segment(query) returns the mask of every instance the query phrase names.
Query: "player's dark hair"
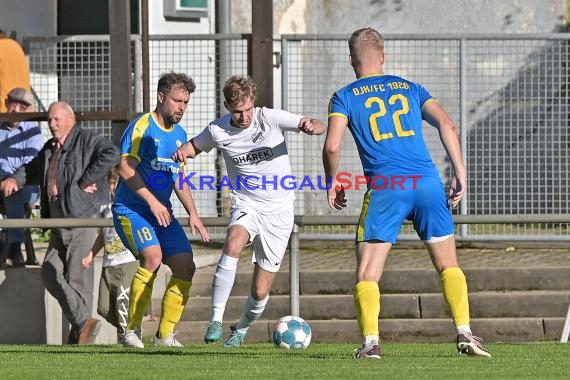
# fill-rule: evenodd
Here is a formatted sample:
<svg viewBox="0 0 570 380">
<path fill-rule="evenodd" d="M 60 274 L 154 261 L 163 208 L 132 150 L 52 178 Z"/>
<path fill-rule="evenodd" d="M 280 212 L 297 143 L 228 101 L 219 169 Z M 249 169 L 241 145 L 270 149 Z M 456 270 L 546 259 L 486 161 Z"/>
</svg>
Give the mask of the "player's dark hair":
<svg viewBox="0 0 570 380">
<path fill-rule="evenodd" d="M 190 94 L 194 92 L 196 88 L 195 84 L 192 78 L 182 73 L 169 72 L 169 73 L 162 74 L 158 82 L 157 89 L 158 92 L 162 92 L 164 94 L 168 94 L 174 86 L 175 87 L 180 86 L 185 88 Z"/>
</svg>

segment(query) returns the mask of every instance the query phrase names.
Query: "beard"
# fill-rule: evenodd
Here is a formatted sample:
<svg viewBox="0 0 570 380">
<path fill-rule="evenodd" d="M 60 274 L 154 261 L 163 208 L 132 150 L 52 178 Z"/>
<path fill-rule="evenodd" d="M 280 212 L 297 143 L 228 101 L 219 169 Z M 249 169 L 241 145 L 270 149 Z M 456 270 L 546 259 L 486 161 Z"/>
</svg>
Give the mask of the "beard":
<svg viewBox="0 0 570 380">
<path fill-rule="evenodd" d="M 178 115 L 173 113 L 171 114 L 166 115 L 166 119 L 169 123 L 173 125 L 179 123 L 182 117 L 182 115 Z"/>
</svg>

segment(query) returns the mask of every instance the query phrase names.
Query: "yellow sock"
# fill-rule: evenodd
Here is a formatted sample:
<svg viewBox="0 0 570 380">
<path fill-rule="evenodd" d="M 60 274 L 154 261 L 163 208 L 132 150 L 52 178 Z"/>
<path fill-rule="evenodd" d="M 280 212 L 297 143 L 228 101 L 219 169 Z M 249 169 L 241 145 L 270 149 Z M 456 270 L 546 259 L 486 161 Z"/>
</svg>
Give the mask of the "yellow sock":
<svg viewBox="0 0 570 380">
<path fill-rule="evenodd" d="M 443 290 L 443 294 L 446 301 L 451 312 L 454 322 L 456 326 L 462 326 L 469 325 L 470 321 L 468 295 L 466 279 L 461 269 L 457 267 L 453 267 L 444 270 L 441 274 L 441 278 Z"/>
<path fill-rule="evenodd" d="M 162 301 L 162 311 L 158 331 L 158 337 L 163 338 L 172 334 L 175 326 L 179 321 L 189 297 L 189 292 L 192 282 L 188 282 L 172 277 L 171 277 Z"/>
<path fill-rule="evenodd" d="M 364 337 L 372 335 L 377 336 L 379 335 L 379 329 L 378 322 L 380 311 L 380 292 L 378 284 L 373 281 L 362 281 L 355 285 L 354 296 L 357 318 L 362 335 Z"/>
<path fill-rule="evenodd" d="M 129 298 L 129 304 L 128 321 L 126 329 L 128 330 L 132 330 L 136 328 L 140 330 L 142 322 L 142 319 L 146 310 L 152 294 L 152 289 L 153 283 L 157 275 L 141 267 L 139 267 L 136 272 L 131 283 Z"/>
</svg>

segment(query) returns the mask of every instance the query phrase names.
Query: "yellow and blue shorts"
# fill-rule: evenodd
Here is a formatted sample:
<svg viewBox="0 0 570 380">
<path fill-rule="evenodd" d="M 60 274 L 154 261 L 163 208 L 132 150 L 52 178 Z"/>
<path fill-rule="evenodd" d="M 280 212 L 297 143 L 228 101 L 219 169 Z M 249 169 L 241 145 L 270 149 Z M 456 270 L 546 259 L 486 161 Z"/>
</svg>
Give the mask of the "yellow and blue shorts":
<svg viewBox="0 0 570 380">
<path fill-rule="evenodd" d="M 379 189 L 369 188 L 365 195 L 357 229 L 356 242 L 373 241 L 383 241 L 395 244 L 402 225 L 406 219 L 412 221 L 414 228 L 421 240 L 428 241 L 433 238 L 446 236 L 454 234 L 454 226 L 453 221 L 443 185 L 438 177 L 424 176 L 416 180 L 416 186 L 407 186 L 403 189 L 397 186 L 393 188 Z"/>
<path fill-rule="evenodd" d="M 152 213 L 148 210 L 139 210 L 135 211 L 126 206 L 119 204 L 114 204 L 112 209 L 113 215 L 113 220 L 116 231 L 124 245 L 138 258 L 141 251 L 149 246 L 158 245 L 161 247 L 163 264 L 170 257 L 182 253 L 192 253 L 192 248 L 184 230 L 178 221 L 173 217 L 170 225 L 166 227 L 160 226 Z"/>
</svg>

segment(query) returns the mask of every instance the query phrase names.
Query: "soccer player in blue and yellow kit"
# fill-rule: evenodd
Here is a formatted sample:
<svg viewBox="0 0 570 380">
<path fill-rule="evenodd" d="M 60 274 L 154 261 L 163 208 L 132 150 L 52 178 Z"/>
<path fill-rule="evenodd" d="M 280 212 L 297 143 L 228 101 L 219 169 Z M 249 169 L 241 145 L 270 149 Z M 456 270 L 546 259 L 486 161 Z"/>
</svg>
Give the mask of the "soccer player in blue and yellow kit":
<svg viewBox="0 0 570 380">
<path fill-rule="evenodd" d="M 428 249 L 432 261 L 441 278 L 443 291 L 457 329 L 457 348 L 459 353 L 471 355 L 490 356 L 481 343 L 481 339 L 472 335 L 470 321 L 466 279 L 457 262 L 453 222 L 441 180 L 428 152 L 422 134 L 422 119 L 436 127 L 453 167 L 449 201 L 455 208 L 465 194 L 466 175 L 455 125 L 448 115 L 423 87 L 401 77 L 383 74 L 384 54 L 384 39 L 375 29 L 365 28 L 354 32 L 348 41 L 350 63 L 358 79 L 335 92 L 330 101 L 328 128 L 323 154 L 323 160 L 326 176 L 332 179 L 328 194 L 328 205 L 335 210 L 346 207 L 345 190 L 337 177 L 342 139 L 347 126 L 354 138 L 368 183 L 357 230 L 356 242 L 357 258 L 357 283 L 354 290 L 354 298 L 359 326 L 364 339 L 361 347 L 355 353 L 356 358 L 380 359 L 379 335 L 380 293 L 378 285 L 388 253 L 395 242 L 404 219 L 411 220 L 417 233 Z"/>
<path fill-rule="evenodd" d="M 127 329 L 122 338 L 122 343 L 128 347 L 143 348 L 141 328 L 142 319 L 151 298 L 152 286 L 162 261 L 170 267 L 172 275 L 162 300 L 162 310 L 157 333 L 153 340 L 154 345 L 181 347 L 181 343 L 174 337 L 174 328 L 180 319 L 188 298 L 195 267 L 191 246 L 182 227 L 174 217 L 170 199 L 173 189 L 189 215 L 189 225 L 193 234 L 197 229 L 203 241 L 209 241 L 208 234 L 199 217 L 189 187 L 179 180 L 179 172 L 183 173 L 183 167 L 171 159 L 171 154 L 187 140 L 186 133 L 179 123 L 187 107 L 195 86 L 191 78 L 181 73 L 168 73 L 161 76 L 158 82 L 156 107 L 154 112 L 146 113 L 130 122 L 121 139 L 121 158 L 119 166 L 120 179 L 112 209 L 115 228 L 123 243 L 141 262 L 131 284 Z"/>
</svg>

